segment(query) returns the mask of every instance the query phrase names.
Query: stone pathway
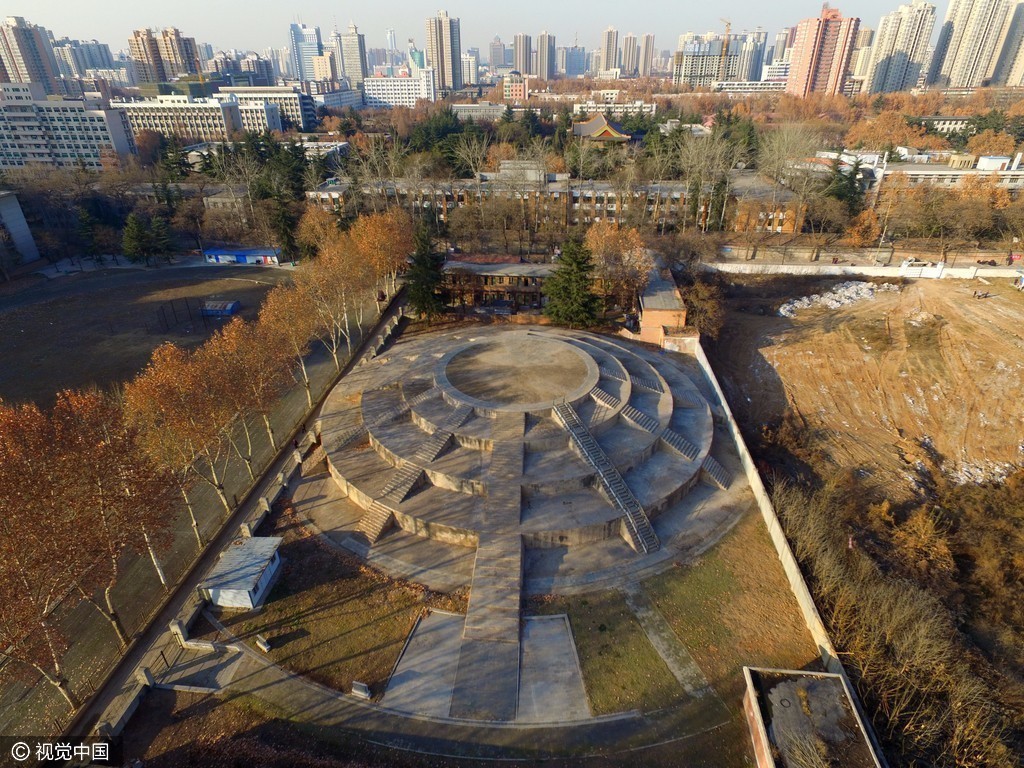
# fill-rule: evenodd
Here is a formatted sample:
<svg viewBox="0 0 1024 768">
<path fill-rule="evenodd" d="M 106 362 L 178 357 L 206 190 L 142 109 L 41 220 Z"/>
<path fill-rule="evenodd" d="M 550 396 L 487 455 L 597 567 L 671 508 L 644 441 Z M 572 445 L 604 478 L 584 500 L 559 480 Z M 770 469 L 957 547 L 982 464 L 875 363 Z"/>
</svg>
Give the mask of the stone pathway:
<svg viewBox="0 0 1024 768">
<path fill-rule="evenodd" d="M 664 661 L 673 675 L 689 695 L 698 698 L 717 698 L 697 664 L 693 660 L 685 646 L 639 583 L 635 582 L 624 587 L 623 591 L 626 602 L 638 620 L 652 645 Z"/>
<path fill-rule="evenodd" d="M 452 717 L 504 721 L 515 720 L 518 694 L 520 666 L 520 611 L 523 558 L 522 540 L 518 532 L 521 510 L 521 487 L 518 483 L 522 470 L 524 415 L 520 413 L 498 413 L 492 432 L 495 446 L 487 476 L 488 497 L 484 501 L 485 521 L 480 531 L 472 584 L 450 713 Z"/>
</svg>

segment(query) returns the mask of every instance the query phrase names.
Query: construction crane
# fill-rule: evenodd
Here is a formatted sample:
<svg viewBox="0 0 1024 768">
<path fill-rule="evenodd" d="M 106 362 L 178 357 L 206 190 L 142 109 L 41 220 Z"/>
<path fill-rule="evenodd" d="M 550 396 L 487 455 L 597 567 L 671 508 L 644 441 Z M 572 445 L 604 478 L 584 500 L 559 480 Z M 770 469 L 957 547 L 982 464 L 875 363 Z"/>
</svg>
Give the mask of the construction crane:
<svg viewBox="0 0 1024 768">
<path fill-rule="evenodd" d="M 725 24 L 725 34 L 722 47 L 719 65 L 718 80 L 724 82 L 727 78 L 727 59 L 730 42 L 731 26 L 731 20 L 723 18 L 719 20 Z"/>
</svg>

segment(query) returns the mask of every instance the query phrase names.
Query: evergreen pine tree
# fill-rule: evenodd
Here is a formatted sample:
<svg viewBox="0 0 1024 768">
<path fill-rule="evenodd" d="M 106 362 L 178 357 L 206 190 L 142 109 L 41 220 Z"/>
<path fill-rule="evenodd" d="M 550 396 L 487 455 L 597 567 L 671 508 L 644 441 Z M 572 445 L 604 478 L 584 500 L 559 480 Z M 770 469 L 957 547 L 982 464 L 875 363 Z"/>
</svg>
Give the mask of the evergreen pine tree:
<svg viewBox="0 0 1024 768">
<path fill-rule="evenodd" d="M 597 321 L 600 299 L 593 291 L 593 274 L 594 268 L 590 252 L 579 239 L 571 238 L 564 243 L 559 265 L 545 283 L 542 291 L 549 300 L 544 311 L 555 323 L 573 328 L 593 326 Z"/>
<path fill-rule="evenodd" d="M 132 262 L 140 262 L 146 260 L 151 252 L 151 237 L 148 229 L 140 217 L 133 213 L 127 217 L 122 237 L 122 249 L 125 256 Z"/>
<path fill-rule="evenodd" d="M 149 234 L 150 238 L 150 252 L 146 255 L 153 255 L 159 257 L 163 257 L 170 261 L 170 256 L 173 246 L 170 230 L 166 219 L 161 216 L 154 216 L 151 221 Z"/>
<path fill-rule="evenodd" d="M 439 294 L 443 279 L 442 261 L 433 253 L 430 234 L 422 225 L 415 234 L 415 249 L 407 275 L 407 293 L 409 304 L 414 312 L 430 321 L 441 314 L 443 310 L 443 303 Z"/>
</svg>

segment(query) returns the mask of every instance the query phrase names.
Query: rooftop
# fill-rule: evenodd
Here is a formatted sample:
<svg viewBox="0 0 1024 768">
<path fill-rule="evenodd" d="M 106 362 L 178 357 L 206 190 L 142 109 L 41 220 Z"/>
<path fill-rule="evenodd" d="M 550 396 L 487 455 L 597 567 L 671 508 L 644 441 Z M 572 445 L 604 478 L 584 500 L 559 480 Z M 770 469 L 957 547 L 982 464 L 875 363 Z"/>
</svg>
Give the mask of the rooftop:
<svg viewBox="0 0 1024 768">
<path fill-rule="evenodd" d="M 255 586 L 284 539 L 278 537 L 239 538 L 226 548 L 220 559 L 200 587 L 205 590 L 230 590 L 251 591 Z"/>
<path fill-rule="evenodd" d="M 666 279 L 655 270 L 651 274 L 648 284 L 642 295 L 641 300 L 644 310 L 681 311 L 686 308 L 673 281 Z"/>
<path fill-rule="evenodd" d="M 486 264 L 452 261 L 448 261 L 444 268 L 446 272 L 456 272 L 456 271 L 478 275 L 539 277 L 546 278 L 553 272 L 555 266 L 551 264 L 517 263 L 510 264 L 508 263 Z"/>
</svg>

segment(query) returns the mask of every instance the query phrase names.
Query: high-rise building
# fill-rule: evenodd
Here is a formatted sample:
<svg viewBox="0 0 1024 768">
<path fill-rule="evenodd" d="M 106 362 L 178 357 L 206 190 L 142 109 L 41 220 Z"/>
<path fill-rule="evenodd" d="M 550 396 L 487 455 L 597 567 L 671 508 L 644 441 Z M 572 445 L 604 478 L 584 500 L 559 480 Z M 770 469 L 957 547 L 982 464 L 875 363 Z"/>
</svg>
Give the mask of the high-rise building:
<svg viewBox="0 0 1024 768">
<path fill-rule="evenodd" d="M 748 82 L 760 80 L 765 53 L 766 33 L 759 28 L 753 33 L 744 33 L 741 37 L 742 42 L 740 50 L 740 56 L 737 68 L 737 78 Z"/>
<path fill-rule="evenodd" d="M 603 34 L 599 50 L 600 54 L 600 68 L 604 70 L 615 69 L 618 65 L 618 31 L 610 25 Z"/>
<path fill-rule="evenodd" d="M 434 70 L 436 90 L 442 95 L 462 88 L 461 67 L 461 47 L 460 20 L 449 16 L 447 11 L 441 10 L 436 16 L 426 19 L 426 65 Z"/>
<path fill-rule="evenodd" d="M 499 37 L 495 36 L 489 47 L 489 57 L 488 61 L 489 65 L 492 70 L 505 65 L 505 49 L 506 47 Z"/>
<path fill-rule="evenodd" d="M 53 49 L 60 75 L 66 79 L 77 78 L 84 78 L 87 70 L 92 69 L 114 69 L 114 61 L 108 45 L 100 43 L 94 40 L 82 42 L 66 38 L 62 38 L 53 41 Z"/>
<path fill-rule="evenodd" d="M 556 38 L 545 31 L 540 33 L 537 39 L 537 67 L 534 74 L 544 80 L 551 80 L 555 77 L 556 71 Z"/>
<path fill-rule="evenodd" d="M 639 55 L 639 68 L 638 73 L 640 77 L 647 77 L 651 75 L 653 68 L 653 64 L 655 53 L 655 36 L 652 34 L 644 34 L 641 43 Z"/>
<path fill-rule="evenodd" d="M 622 43 L 621 65 L 622 75 L 628 77 L 636 76 L 639 71 L 639 45 L 636 37 L 633 33 L 629 33 L 624 36 Z"/>
<path fill-rule="evenodd" d="M 1017 1 L 1008 14 L 1005 26 L 1004 39 L 999 57 L 993 70 L 992 83 L 996 85 L 1004 85 L 1014 87 L 1020 87 L 1024 81 L 1024 2 Z"/>
<path fill-rule="evenodd" d="M 194 38 L 184 37 L 178 29 L 173 27 L 162 30 L 157 37 L 151 29 L 136 29 L 129 40 L 129 55 L 136 65 L 138 79 L 140 83 L 153 83 L 166 82 L 181 76 L 198 73 L 200 65 L 197 45 Z"/>
<path fill-rule="evenodd" d="M 335 28 L 328 37 L 327 42 L 324 46 L 324 52 L 330 51 L 333 55 L 336 67 L 338 68 L 338 75 L 344 75 L 344 53 L 342 39 L 342 33 Z"/>
<path fill-rule="evenodd" d="M 367 60 L 364 35 L 359 33 L 355 23 L 350 23 L 347 33 L 341 35 L 341 41 L 343 54 L 342 67 L 345 75 L 348 79 L 352 88 L 360 88 L 367 75 Z"/>
<path fill-rule="evenodd" d="M 685 43 L 682 49 L 676 52 L 673 58 L 673 83 L 689 85 L 694 88 L 710 88 L 714 82 L 722 80 L 721 73 L 723 46 L 727 46 L 725 54 L 725 81 L 734 81 L 742 78 L 739 68 L 742 47 L 744 41 L 732 35 L 728 41 L 720 37 L 709 41 L 701 40 Z"/>
<path fill-rule="evenodd" d="M 312 61 L 313 67 L 313 80 L 323 82 L 335 83 L 339 81 L 339 75 L 333 51 L 328 49 L 324 51 L 323 55 L 314 57 Z"/>
<path fill-rule="evenodd" d="M 300 81 L 313 80 L 313 57 L 322 55 L 323 49 L 321 35 L 319 27 L 307 27 L 306 25 L 294 23 L 290 25 L 289 36 L 290 60 L 290 75 Z"/>
<path fill-rule="evenodd" d="M 461 59 L 462 75 L 463 85 L 479 84 L 479 58 L 478 53 L 467 53 L 462 55 Z"/>
<path fill-rule="evenodd" d="M 38 83 L 46 95 L 64 95 L 66 91 L 60 76 L 60 70 L 50 40 L 52 35 L 44 28 L 27 22 L 21 17 L 7 17 L 0 29 L 0 81 L 19 83 Z"/>
<path fill-rule="evenodd" d="M 994 73 L 1013 20 L 1016 3 L 1012 0 L 951 0 L 936 46 L 927 80 L 929 84 L 957 88 L 986 85 Z"/>
<path fill-rule="evenodd" d="M 532 39 L 530 35 L 521 33 L 514 36 L 513 47 L 514 54 L 513 65 L 514 69 L 524 75 L 532 74 L 532 69 L 531 65 L 532 61 Z"/>
<path fill-rule="evenodd" d="M 558 73 L 567 78 L 575 78 L 583 76 L 586 72 L 587 64 L 587 53 L 584 47 L 576 45 L 569 47 L 563 47 L 557 48 L 557 69 Z"/>
<path fill-rule="evenodd" d="M 871 50 L 871 56 L 865 77 L 865 89 L 869 93 L 901 91 L 915 87 L 924 67 L 935 20 L 936 7 L 924 0 L 913 0 L 911 4 L 900 5 L 898 9 L 882 17 Z"/>
<path fill-rule="evenodd" d="M 790 60 L 790 67 L 786 91 L 794 95 L 805 96 L 811 93 L 839 94 L 843 90 L 860 22 L 859 18 L 844 18 L 840 11 L 826 6 L 819 17 L 803 20 L 798 24 Z"/>
<path fill-rule="evenodd" d="M 386 46 L 389 54 L 392 54 L 398 50 L 396 34 L 394 28 L 388 28 L 385 33 L 386 37 Z"/>
</svg>

